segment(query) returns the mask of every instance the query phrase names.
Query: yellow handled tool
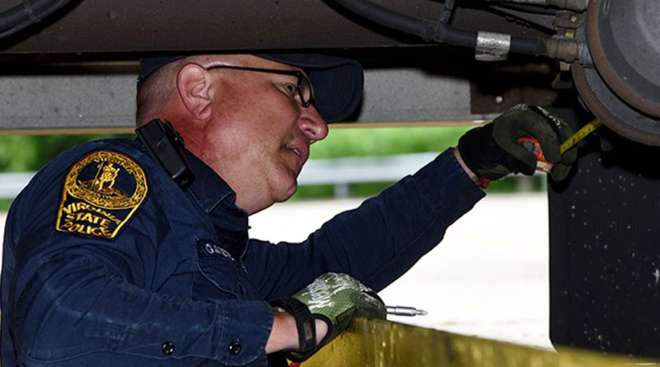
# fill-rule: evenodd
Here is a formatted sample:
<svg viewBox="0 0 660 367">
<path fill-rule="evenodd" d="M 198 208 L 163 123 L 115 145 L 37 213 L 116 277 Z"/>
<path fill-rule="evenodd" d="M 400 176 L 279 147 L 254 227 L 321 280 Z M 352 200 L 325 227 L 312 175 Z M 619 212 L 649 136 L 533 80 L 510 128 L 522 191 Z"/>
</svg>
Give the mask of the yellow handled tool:
<svg viewBox="0 0 660 367">
<path fill-rule="evenodd" d="M 585 125 L 579 130 L 560 145 L 560 152 L 562 155 L 567 151 L 573 147 L 579 142 L 603 124 L 597 119 L 595 119 Z"/>
<path fill-rule="evenodd" d="M 522 137 L 517 140 L 520 143 L 537 158 L 537 169 L 544 172 L 549 172 L 552 168 L 552 163 L 548 162 L 545 157 L 541 146 L 537 139 L 530 137 Z M 561 144 L 560 149 L 560 153 L 562 155 L 603 124 L 597 119 L 595 119 L 585 125 Z"/>
</svg>

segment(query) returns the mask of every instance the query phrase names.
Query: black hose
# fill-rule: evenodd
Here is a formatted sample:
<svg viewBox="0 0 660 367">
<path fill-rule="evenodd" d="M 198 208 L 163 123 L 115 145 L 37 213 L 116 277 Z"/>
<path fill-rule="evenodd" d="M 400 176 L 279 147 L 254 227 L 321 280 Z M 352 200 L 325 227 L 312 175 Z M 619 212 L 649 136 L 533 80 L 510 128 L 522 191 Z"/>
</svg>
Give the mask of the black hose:
<svg viewBox="0 0 660 367">
<path fill-rule="evenodd" d="M 546 48 L 544 40 L 537 38 L 527 38 L 517 37 L 513 36 L 511 40 L 510 48 L 510 52 L 516 54 L 523 54 L 537 56 L 549 56 Z"/>
<path fill-rule="evenodd" d="M 378 24 L 420 37 L 426 41 L 430 41 L 433 33 L 433 24 L 429 21 L 397 13 L 379 5 L 369 1 L 353 0 L 335 0 L 336 3 L 356 14 Z"/>
<path fill-rule="evenodd" d="M 10 9 L 0 13 L 0 39 L 18 32 L 33 24 L 37 23 L 63 7 L 71 1 L 69 0 L 36 0 L 30 1 L 26 0 Z"/>
<path fill-rule="evenodd" d="M 523 4 L 500 2 L 493 2 L 488 6 L 495 7 L 499 7 L 523 12 L 539 14 L 546 15 L 557 15 L 558 10 L 540 6 L 531 4 Z"/>
<path fill-rule="evenodd" d="M 359 16 L 384 26 L 421 37 L 424 41 L 433 41 L 441 43 L 446 43 L 450 45 L 475 48 L 477 43 L 478 32 L 458 30 L 442 22 L 433 22 L 427 19 L 417 18 L 397 13 L 367 0 L 333 0 L 338 4 Z M 545 42 L 541 39 L 533 39 L 517 37 L 512 37 L 510 48 L 510 52 L 538 56 L 547 56 Z"/>
<path fill-rule="evenodd" d="M 453 15 L 455 6 L 455 1 L 457 0 L 445 0 L 443 7 L 443 10 L 440 17 L 439 22 L 447 24 L 449 24 Z"/>
<path fill-rule="evenodd" d="M 432 39 L 433 41 L 441 43 L 445 43 L 456 46 L 475 48 L 477 43 L 477 32 L 472 31 L 468 31 L 458 30 L 446 24 L 439 24 L 435 30 Z"/>
<path fill-rule="evenodd" d="M 354 13 L 364 18 L 381 25 L 407 33 L 421 37 L 424 41 L 431 41 L 447 43 L 453 45 L 473 47 L 476 45 L 476 32 L 470 32 L 455 30 L 446 24 L 440 23 L 435 23 L 430 20 L 403 15 L 366 0 L 335 0 L 335 2 Z"/>
</svg>

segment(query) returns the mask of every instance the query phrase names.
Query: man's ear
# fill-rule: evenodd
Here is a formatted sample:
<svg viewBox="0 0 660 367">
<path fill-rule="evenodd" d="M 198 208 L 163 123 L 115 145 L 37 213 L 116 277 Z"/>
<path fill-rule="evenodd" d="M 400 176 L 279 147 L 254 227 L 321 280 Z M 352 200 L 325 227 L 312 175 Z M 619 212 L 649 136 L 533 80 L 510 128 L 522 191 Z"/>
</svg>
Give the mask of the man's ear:
<svg viewBox="0 0 660 367">
<path fill-rule="evenodd" d="M 190 114 L 199 120 L 206 120 L 211 116 L 212 108 L 210 89 L 211 85 L 209 75 L 206 69 L 197 64 L 191 63 L 181 68 L 177 75 L 177 90 L 184 106 Z"/>
</svg>

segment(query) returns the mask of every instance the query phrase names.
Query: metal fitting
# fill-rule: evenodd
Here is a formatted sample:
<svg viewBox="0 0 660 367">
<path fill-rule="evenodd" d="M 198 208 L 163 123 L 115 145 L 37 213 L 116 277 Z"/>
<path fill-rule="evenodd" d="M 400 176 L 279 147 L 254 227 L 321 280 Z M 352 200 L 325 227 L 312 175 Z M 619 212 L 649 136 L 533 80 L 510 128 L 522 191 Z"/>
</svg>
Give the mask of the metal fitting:
<svg viewBox="0 0 660 367">
<path fill-rule="evenodd" d="M 564 39 L 559 39 L 552 38 L 545 40 L 546 54 L 549 58 L 557 59 L 568 62 L 572 62 L 579 58 L 580 54 L 580 46 L 578 42 L 574 40 Z"/>
<path fill-rule="evenodd" d="M 495 61 L 501 61 L 507 59 L 511 44 L 511 35 L 505 34 L 486 32 L 478 32 L 477 41 L 475 51 L 475 59 L 478 61 L 484 61 L 488 62 Z"/>
</svg>

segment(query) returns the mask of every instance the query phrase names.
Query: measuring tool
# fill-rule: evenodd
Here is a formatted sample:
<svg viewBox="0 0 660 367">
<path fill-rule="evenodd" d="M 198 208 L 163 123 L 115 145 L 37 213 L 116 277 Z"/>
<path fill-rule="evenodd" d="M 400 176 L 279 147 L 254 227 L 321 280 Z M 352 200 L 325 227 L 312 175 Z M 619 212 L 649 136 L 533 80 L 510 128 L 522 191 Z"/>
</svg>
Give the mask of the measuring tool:
<svg viewBox="0 0 660 367">
<path fill-rule="evenodd" d="M 428 312 L 424 310 L 418 309 L 414 307 L 404 306 L 386 306 L 387 314 L 391 315 L 402 316 L 408 316 L 412 317 L 417 316 L 423 316 L 428 314 Z"/>
<path fill-rule="evenodd" d="M 567 151 L 573 147 L 579 142 L 603 124 L 598 119 L 595 119 L 585 125 L 579 130 L 560 145 L 560 154 L 564 154 Z"/>
<path fill-rule="evenodd" d="M 537 139 L 530 137 L 522 137 L 517 140 L 520 143 L 537 158 L 537 169 L 544 172 L 549 172 L 552 168 L 553 164 L 547 161 L 545 157 L 541 146 Z M 560 146 L 560 154 L 562 155 L 603 124 L 597 119 L 595 119 L 585 125 L 578 131 L 563 142 Z"/>
</svg>

